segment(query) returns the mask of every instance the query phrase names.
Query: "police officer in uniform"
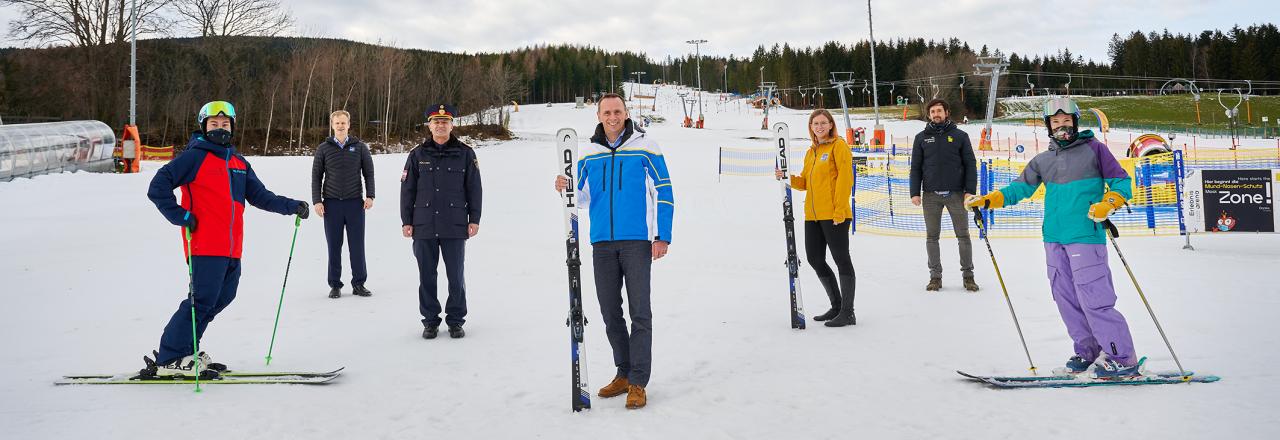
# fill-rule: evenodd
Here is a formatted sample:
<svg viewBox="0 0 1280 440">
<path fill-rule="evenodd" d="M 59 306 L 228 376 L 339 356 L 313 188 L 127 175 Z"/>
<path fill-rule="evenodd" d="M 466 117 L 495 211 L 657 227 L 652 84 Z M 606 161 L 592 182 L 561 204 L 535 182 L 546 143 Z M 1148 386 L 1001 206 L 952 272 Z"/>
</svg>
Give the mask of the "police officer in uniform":
<svg viewBox="0 0 1280 440">
<path fill-rule="evenodd" d="M 437 296 L 437 270 L 439 259 L 443 256 L 448 283 L 448 296 L 444 309 L 450 337 L 455 339 L 464 337 L 463 325 L 467 311 L 464 272 L 465 241 L 478 233 L 481 210 L 482 190 L 477 158 L 474 150 L 452 135 L 455 107 L 445 104 L 430 106 L 426 113 L 429 135 L 425 141 L 410 152 L 402 174 L 401 195 L 402 234 L 413 239 L 413 250 L 419 266 L 419 303 L 424 327 L 423 338 L 434 339 L 439 333 L 441 306 Z"/>
</svg>

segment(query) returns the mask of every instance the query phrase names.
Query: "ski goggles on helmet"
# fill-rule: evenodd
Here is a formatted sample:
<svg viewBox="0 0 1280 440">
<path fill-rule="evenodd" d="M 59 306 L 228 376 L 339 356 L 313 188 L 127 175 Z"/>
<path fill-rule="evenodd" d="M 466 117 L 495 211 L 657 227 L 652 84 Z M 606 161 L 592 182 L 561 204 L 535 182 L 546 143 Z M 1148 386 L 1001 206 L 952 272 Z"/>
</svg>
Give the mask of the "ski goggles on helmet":
<svg viewBox="0 0 1280 440">
<path fill-rule="evenodd" d="M 198 114 L 198 121 L 202 122 L 209 118 L 220 114 L 231 118 L 234 120 L 236 117 L 235 107 L 230 103 L 225 101 L 213 101 L 204 105 L 200 110 Z"/>
<path fill-rule="evenodd" d="M 1061 112 L 1070 115 L 1080 116 L 1080 111 L 1078 106 L 1073 99 L 1065 97 L 1052 97 L 1044 103 L 1042 114 L 1045 117 L 1052 116 Z"/>
</svg>

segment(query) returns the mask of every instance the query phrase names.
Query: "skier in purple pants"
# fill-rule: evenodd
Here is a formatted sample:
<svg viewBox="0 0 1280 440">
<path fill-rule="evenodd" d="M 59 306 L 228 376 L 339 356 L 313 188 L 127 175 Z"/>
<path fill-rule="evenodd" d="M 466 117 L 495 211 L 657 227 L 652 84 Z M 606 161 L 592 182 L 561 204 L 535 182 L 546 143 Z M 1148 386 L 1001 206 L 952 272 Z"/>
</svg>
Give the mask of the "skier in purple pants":
<svg viewBox="0 0 1280 440">
<path fill-rule="evenodd" d="M 1066 367 L 1071 373 L 1083 373 L 1096 363 L 1095 373 L 1100 379 L 1138 376 L 1140 367 L 1126 319 L 1115 307 L 1116 297 L 1108 261 L 1105 229 L 1100 223 L 1132 196 L 1131 179 L 1104 144 L 1096 140 L 1091 131 L 1078 131 L 1079 109 L 1075 102 L 1065 97 L 1055 97 L 1045 103 L 1043 116 L 1052 141 L 1048 150 L 1037 155 L 1028 164 L 1020 176 L 1006 187 L 983 196 L 971 196 L 967 204 L 971 207 L 998 208 L 1014 204 L 1031 196 L 1043 182 L 1046 188 L 1042 231 L 1052 294 L 1074 345 L 1075 355 L 1068 360 Z"/>
</svg>

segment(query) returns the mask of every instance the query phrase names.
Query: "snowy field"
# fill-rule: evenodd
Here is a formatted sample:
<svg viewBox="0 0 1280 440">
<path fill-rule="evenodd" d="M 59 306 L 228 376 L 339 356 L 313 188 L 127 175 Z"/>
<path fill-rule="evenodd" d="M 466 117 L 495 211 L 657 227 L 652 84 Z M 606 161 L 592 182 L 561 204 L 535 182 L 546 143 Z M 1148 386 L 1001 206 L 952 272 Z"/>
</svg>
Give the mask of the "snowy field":
<svg viewBox="0 0 1280 440">
<path fill-rule="evenodd" d="M 716 181 L 717 147 L 767 147 L 758 112 L 707 101 L 707 130 L 683 129 L 673 88 L 661 90 L 656 108 L 667 120 L 648 129 L 663 146 L 673 178 L 677 209 L 670 255 L 654 264 L 654 361 L 648 408 L 626 411 L 623 397 L 594 400 L 591 412 L 571 413 L 566 284 L 552 136 L 559 127 L 575 127 L 585 141 L 595 124 L 593 107 L 523 105 L 511 125 L 520 138 L 478 148 L 486 195 L 480 234 L 467 245 L 469 313 L 466 339 L 422 340 L 416 298 L 417 274 L 409 240 L 400 237 L 397 190 L 404 154 L 375 156 L 379 197 L 367 223 L 371 298 L 326 298 L 324 229 L 317 217 L 302 222 L 271 369 L 327 369 L 346 366 L 344 375 L 327 386 L 208 386 L 198 395 L 188 386 L 53 386 L 60 374 L 138 370 L 187 286 L 178 229 L 167 224 L 144 195 L 157 163 L 137 175 L 59 174 L 0 183 L 0 264 L 6 291 L 0 313 L 0 436 L 7 439 L 80 438 L 644 438 L 649 439 L 990 438 L 1212 438 L 1280 438 L 1277 310 L 1280 296 L 1274 271 L 1280 261 L 1280 235 L 1197 235 L 1194 252 L 1181 250 L 1182 237 L 1121 237 L 1120 243 L 1187 369 L 1224 377 L 1219 383 L 1086 389 L 996 390 L 962 380 L 954 371 L 1019 374 L 1028 368 L 984 246 L 975 244 L 979 294 L 963 293 L 953 242 L 944 242 L 944 290 L 927 294 L 924 239 L 855 234 L 851 243 L 858 281 L 855 327 L 790 330 L 778 185 L 770 179 L 732 178 Z M 201 347 L 237 370 L 263 369 L 293 226 L 290 218 L 252 209 L 246 215 L 244 268 L 238 300 L 212 323 Z M 992 242 L 1037 366 L 1044 370 L 1061 365 L 1073 351 L 1049 293 L 1041 244 L 1036 239 L 1003 239 Z M 1121 309 L 1132 326 L 1138 350 L 1153 370 L 1174 369 L 1174 363 L 1113 252 L 1112 265 Z M 589 258 L 584 258 L 589 383 L 593 391 L 612 378 L 613 367 L 594 295 Z M 277 194 L 308 199 L 311 157 L 250 158 L 260 178 Z M 825 297 L 807 264 L 801 269 L 809 315 L 825 311 Z M 806 112 L 784 110 L 775 115 L 801 137 Z M 918 132 L 922 122 L 885 122 L 894 137 Z"/>
</svg>

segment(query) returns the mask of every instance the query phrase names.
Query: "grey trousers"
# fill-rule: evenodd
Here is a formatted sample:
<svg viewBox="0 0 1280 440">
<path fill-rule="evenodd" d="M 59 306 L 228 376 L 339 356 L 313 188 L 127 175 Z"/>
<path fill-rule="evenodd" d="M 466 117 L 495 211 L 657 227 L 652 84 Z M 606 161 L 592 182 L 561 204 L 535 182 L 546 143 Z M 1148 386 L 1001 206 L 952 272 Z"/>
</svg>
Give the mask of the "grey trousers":
<svg viewBox="0 0 1280 440">
<path fill-rule="evenodd" d="M 606 241 L 593 244 L 594 273 L 598 299 L 605 327 L 606 334 L 612 349 L 618 377 L 627 377 L 630 384 L 645 387 L 650 377 L 652 342 L 652 315 L 650 301 L 650 275 L 652 259 L 651 242 L 639 240 L 624 241 Z M 623 311 L 622 289 L 625 284 L 627 294 L 626 303 L 632 321 L 629 330 Z"/>
<path fill-rule="evenodd" d="M 949 212 L 958 243 L 962 273 L 964 277 L 973 277 L 972 245 L 968 229 L 968 217 L 962 192 L 955 191 L 945 195 L 940 195 L 931 191 L 924 191 L 921 195 L 921 203 L 923 210 L 926 229 L 926 246 L 928 257 L 928 266 L 931 278 L 941 278 L 942 268 L 940 260 L 939 238 L 940 234 L 942 211 L 944 207 Z"/>
</svg>

